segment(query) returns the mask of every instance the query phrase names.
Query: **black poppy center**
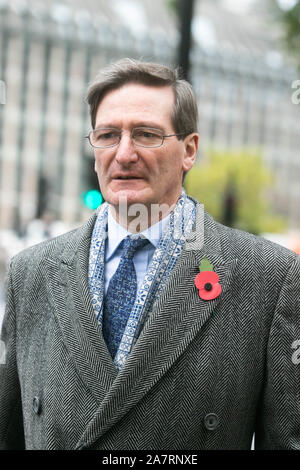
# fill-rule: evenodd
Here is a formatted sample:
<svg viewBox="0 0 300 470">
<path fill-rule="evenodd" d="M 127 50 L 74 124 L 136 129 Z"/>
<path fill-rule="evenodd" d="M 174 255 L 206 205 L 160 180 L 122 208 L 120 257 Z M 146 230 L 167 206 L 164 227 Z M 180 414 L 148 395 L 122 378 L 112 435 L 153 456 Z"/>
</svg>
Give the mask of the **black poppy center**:
<svg viewBox="0 0 300 470">
<path fill-rule="evenodd" d="M 212 284 L 211 283 L 207 283 L 204 285 L 204 289 L 207 291 L 211 291 L 212 289 Z"/>
</svg>

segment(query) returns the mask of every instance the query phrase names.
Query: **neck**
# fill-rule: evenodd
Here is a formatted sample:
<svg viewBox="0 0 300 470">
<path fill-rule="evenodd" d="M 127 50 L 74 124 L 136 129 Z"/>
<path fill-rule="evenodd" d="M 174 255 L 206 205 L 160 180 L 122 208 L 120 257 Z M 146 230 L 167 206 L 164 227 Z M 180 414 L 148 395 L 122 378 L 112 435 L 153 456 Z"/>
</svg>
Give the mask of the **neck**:
<svg viewBox="0 0 300 470">
<path fill-rule="evenodd" d="M 124 228 L 129 232 L 134 233 L 138 233 L 143 232 L 163 219 L 174 209 L 176 203 L 170 206 L 167 204 L 152 204 L 149 206 L 142 204 L 137 204 L 129 205 L 120 203 L 117 207 L 109 204 L 109 210 L 114 219 Z"/>
</svg>

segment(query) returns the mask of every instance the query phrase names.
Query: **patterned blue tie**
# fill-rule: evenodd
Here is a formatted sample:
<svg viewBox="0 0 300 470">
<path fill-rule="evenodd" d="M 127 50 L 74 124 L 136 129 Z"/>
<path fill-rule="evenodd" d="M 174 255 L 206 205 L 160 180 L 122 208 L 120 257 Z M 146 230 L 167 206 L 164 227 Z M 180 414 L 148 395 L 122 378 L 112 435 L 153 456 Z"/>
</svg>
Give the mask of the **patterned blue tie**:
<svg viewBox="0 0 300 470">
<path fill-rule="evenodd" d="M 122 253 L 118 268 L 112 277 L 109 283 L 105 299 L 103 314 L 103 335 L 112 357 L 114 359 L 120 343 L 130 314 L 135 302 L 137 291 L 137 282 L 136 273 L 133 261 L 133 257 L 136 251 L 146 245 L 150 241 L 144 238 L 132 238 L 128 236 L 123 240 Z"/>
</svg>

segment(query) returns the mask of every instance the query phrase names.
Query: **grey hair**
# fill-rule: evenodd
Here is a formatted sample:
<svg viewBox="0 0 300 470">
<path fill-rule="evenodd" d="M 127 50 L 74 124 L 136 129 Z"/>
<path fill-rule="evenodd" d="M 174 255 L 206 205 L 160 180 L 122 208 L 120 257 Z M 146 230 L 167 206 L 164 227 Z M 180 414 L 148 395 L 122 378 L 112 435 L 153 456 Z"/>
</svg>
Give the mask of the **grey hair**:
<svg viewBox="0 0 300 470">
<path fill-rule="evenodd" d="M 173 70 L 165 65 L 141 61 L 127 58 L 118 61 L 101 70 L 89 87 L 87 94 L 87 99 L 90 109 L 90 115 L 92 127 L 95 128 L 96 115 L 99 104 L 104 97 L 109 91 L 117 89 L 128 83 L 137 83 L 150 86 L 171 86 L 174 92 L 175 101 L 171 116 L 171 118 L 175 133 L 183 133 L 177 139 L 184 139 L 188 134 L 198 131 L 198 110 L 197 103 L 194 92 L 190 84 L 185 80 L 181 78 L 179 69 Z"/>
</svg>

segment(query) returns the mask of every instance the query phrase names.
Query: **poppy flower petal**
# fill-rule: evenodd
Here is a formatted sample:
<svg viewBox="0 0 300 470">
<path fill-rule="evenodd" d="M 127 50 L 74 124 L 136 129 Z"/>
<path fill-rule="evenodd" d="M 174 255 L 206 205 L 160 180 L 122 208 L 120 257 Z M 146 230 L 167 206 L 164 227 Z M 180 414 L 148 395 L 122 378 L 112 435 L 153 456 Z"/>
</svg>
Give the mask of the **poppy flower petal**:
<svg viewBox="0 0 300 470">
<path fill-rule="evenodd" d="M 203 286 L 203 282 L 201 276 L 202 273 L 201 273 L 197 274 L 197 275 L 195 279 L 195 284 L 198 289 L 202 288 Z"/>
<path fill-rule="evenodd" d="M 221 284 L 217 283 L 215 284 L 214 284 L 212 289 L 209 291 L 203 288 L 199 289 L 199 296 L 204 300 L 212 300 L 219 296 L 221 294 L 222 290 Z"/>
<path fill-rule="evenodd" d="M 203 271 L 198 274 L 195 279 L 195 284 L 198 289 L 202 289 L 206 283 L 210 283 L 213 285 L 219 281 L 219 277 L 218 274 L 212 271 Z"/>
</svg>

